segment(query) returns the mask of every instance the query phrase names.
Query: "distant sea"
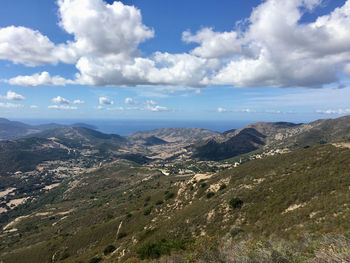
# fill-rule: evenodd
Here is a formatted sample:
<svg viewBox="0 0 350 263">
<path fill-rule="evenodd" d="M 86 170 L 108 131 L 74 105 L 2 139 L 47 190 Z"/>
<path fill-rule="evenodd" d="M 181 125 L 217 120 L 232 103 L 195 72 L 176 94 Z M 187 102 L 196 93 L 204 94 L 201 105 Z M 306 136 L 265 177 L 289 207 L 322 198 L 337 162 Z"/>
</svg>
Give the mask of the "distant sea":
<svg viewBox="0 0 350 263">
<path fill-rule="evenodd" d="M 104 133 L 113 134 L 117 134 L 125 136 L 130 135 L 136 132 L 143 131 L 147 131 L 156 129 L 167 128 L 201 128 L 219 132 L 222 132 L 233 129 L 238 129 L 252 123 L 252 121 L 197 121 L 183 120 L 185 121 L 177 120 L 170 121 L 164 120 L 108 120 L 78 119 L 16 119 L 16 121 L 20 121 L 32 125 L 37 125 L 41 124 L 54 123 L 66 125 L 70 125 L 76 123 L 83 123 L 95 126 L 97 130 Z"/>
</svg>

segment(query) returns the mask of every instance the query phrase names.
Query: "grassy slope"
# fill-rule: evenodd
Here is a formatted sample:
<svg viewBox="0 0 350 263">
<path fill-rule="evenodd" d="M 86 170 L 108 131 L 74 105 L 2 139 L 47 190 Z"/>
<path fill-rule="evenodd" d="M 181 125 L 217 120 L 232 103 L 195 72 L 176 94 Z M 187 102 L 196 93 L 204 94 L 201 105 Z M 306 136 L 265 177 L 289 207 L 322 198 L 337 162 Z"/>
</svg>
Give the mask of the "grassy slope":
<svg viewBox="0 0 350 263">
<path fill-rule="evenodd" d="M 350 150 L 327 145 L 298 150 L 287 154 L 249 162 L 237 168 L 221 172 L 204 182 L 195 182 L 191 178 L 165 177 L 156 171 L 141 167 L 120 166 L 102 170 L 84 177 L 72 191 L 34 212 L 52 212 L 46 216 L 32 216 L 22 220 L 16 227 L 21 236 L 15 233 L 9 235 L 1 244 L 0 260 L 4 262 L 48 262 L 54 256 L 64 262 L 87 262 L 94 257 L 100 257 L 106 262 L 137 262 L 137 249 L 151 243 L 161 245 L 161 251 L 178 253 L 189 260 L 209 262 L 209 250 L 219 260 L 215 247 L 220 246 L 221 239 L 229 234 L 233 244 L 239 244 L 250 237 L 250 248 L 256 246 L 256 242 L 273 238 L 278 238 L 294 243 L 299 242 L 309 233 L 314 240 L 321 239 L 323 234 L 340 234 L 349 232 L 350 196 Z M 302 248 L 297 247 L 299 258 L 316 257 L 311 243 Z M 234 209 L 229 206 L 229 201 L 236 196 L 244 202 L 242 209 Z M 114 245 L 117 249 L 115 253 L 104 257 L 103 250 L 109 245 Z M 127 235 L 118 240 L 117 234 L 121 222 L 123 222 L 120 231 Z M 214 185 L 224 184 L 228 185 L 225 189 L 216 191 Z M 153 174 L 153 179 L 140 183 L 140 179 Z M 165 192 L 175 193 L 175 197 L 167 200 Z M 74 207 L 74 211 L 66 215 L 59 215 L 58 212 L 68 211 Z M 207 192 L 215 192 L 214 196 L 207 198 Z M 152 206 L 149 216 L 143 213 Z M 156 205 L 158 200 L 162 200 L 163 204 Z"/>
</svg>

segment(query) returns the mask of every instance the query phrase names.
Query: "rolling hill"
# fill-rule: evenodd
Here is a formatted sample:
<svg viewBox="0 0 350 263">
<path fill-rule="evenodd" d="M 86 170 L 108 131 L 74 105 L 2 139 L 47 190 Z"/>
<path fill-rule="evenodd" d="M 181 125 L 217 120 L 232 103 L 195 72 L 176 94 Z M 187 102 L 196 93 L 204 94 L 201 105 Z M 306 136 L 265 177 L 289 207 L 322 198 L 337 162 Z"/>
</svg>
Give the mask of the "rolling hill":
<svg viewBox="0 0 350 263">
<path fill-rule="evenodd" d="M 332 262 L 335 257 L 340 262 L 350 262 L 349 188 L 350 184 L 350 116 L 340 118 L 320 120 L 306 124 L 278 123 L 254 123 L 238 130 L 232 130 L 221 134 L 199 129 L 165 129 L 135 134 L 128 137 L 105 134 L 83 127 L 61 127 L 41 132 L 32 137 L 0 142 L 0 181 L 0 262 L 6 263 L 19 262 L 107 262 L 238 262 Z M 287 149 L 272 156 L 260 155 L 259 159 L 249 158 L 243 163 L 234 166 L 225 160 L 234 156 L 238 158 L 257 154 L 272 149 Z M 17 169 L 25 173 L 13 174 Z"/>
<path fill-rule="evenodd" d="M 17 121 L 11 121 L 4 118 L 0 118 L 0 140 L 13 140 L 21 138 L 30 136 L 34 136 L 39 133 L 45 130 L 55 129 L 63 127 L 82 127 L 90 129 L 95 129 L 97 128 L 89 124 L 81 123 L 76 123 L 69 125 L 63 125 L 54 123 L 50 123 L 37 125 L 31 125 L 27 124 Z"/>
<path fill-rule="evenodd" d="M 0 247 L 2 262 L 21 262 L 24 257 L 28 263 L 34 262 L 38 263 L 53 259 L 65 262 L 136 262 L 140 259 L 150 260 L 159 258 L 168 262 L 302 262 L 313 260 L 320 263 L 322 259 L 338 257 L 347 262 L 350 258 L 350 243 L 347 238 L 350 228 L 348 218 L 350 214 L 348 189 L 350 185 L 350 149 L 327 144 L 294 151 L 290 153 L 266 158 L 249 162 L 236 168 L 200 177 L 166 176 L 150 168 L 133 166 L 127 163 L 114 164 L 87 175 L 82 175 L 14 212 L 26 216 L 3 226 L 2 239 Z M 330 246 L 335 247 L 326 254 L 323 252 Z"/>
<path fill-rule="evenodd" d="M 192 143 L 195 141 L 202 140 L 219 134 L 219 133 L 204 129 L 196 128 L 166 128 L 162 129 L 159 129 L 151 131 L 141 132 L 136 133 L 130 136 L 130 138 L 136 139 L 150 137 L 150 136 L 154 136 L 168 142 L 187 143 Z"/>
</svg>

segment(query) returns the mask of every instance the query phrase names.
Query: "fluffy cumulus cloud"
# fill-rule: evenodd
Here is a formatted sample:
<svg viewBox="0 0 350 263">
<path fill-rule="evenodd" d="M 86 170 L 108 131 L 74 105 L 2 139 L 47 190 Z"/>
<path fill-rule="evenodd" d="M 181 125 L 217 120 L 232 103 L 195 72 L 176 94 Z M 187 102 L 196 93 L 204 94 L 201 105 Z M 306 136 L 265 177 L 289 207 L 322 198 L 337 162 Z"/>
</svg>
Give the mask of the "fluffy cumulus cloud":
<svg viewBox="0 0 350 263">
<path fill-rule="evenodd" d="M 187 53 L 175 54 L 164 52 L 156 52 L 148 57 L 142 57 L 138 45 L 154 36 L 154 31 L 143 24 L 140 10 L 133 6 L 129 6 L 117 1 L 109 4 L 101 0 L 58 0 L 59 26 L 73 36 L 73 40 L 59 44 L 55 44 L 39 32 L 28 28 L 12 26 L 0 29 L 0 58 L 29 66 L 47 64 L 68 63 L 75 64 L 78 71 L 74 80 L 68 80 L 58 76 L 51 77 L 49 73 L 44 72 L 29 76 L 20 76 L 7 80 L 10 84 L 26 86 L 79 84 L 86 85 L 105 86 L 169 85 L 199 87 L 209 85 L 231 85 L 239 87 L 264 86 L 287 87 L 318 87 L 338 81 L 340 73 L 350 74 L 350 0 L 340 7 L 307 23 L 301 21 L 305 12 L 313 12 L 314 8 L 322 4 L 323 0 L 266 0 L 253 10 L 244 27 L 237 26 L 233 31 L 217 32 L 212 28 L 204 28 L 194 33 L 187 31 L 183 33 L 182 40 L 197 45 L 194 49 Z"/>
<path fill-rule="evenodd" d="M 337 81 L 337 73 L 350 58 L 350 26 L 350 1 L 347 1 L 343 7 L 335 9 L 331 14 L 319 17 L 313 23 L 300 23 L 304 10 L 311 11 L 322 2 L 318 0 L 288 0 L 284 1 L 270 0 L 265 2 L 255 9 L 249 19 L 250 25 L 238 41 L 244 41 L 244 50 L 236 58 L 231 60 L 212 77 L 208 82 L 214 84 L 232 84 L 236 86 L 277 86 L 281 87 L 288 86 L 317 87 Z"/>
<path fill-rule="evenodd" d="M 102 105 L 113 105 L 114 103 L 114 101 L 106 97 L 99 97 L 99 104 Z"/>
<path fill-rule="evenodd" d="M 105 97 L 100 97 L 99 100 L 99 106 L 98 106 L 94 108 L 98 110 L 119 111 L 142 111 L 161 112 L 165 112 L 172 111 L 167 107 L 158 105 L 158 103 L 152 100 L 148 100 L 143 102 L 138 102 L 131 98 L 126 98 L 123 103 L 134 106 L 135 107 L 104 107 L 101 105 L 112 105 L 115 103 L 109 99 Z"/>
<path fill-rule="evenodd" d="M 197 32 L 194 36 L 190 31 L 184 31 L 182 38 L 185 42 L 190 43 L 196 43 L 200 45 L 191 51 L 191 53 L 197 56 L 208 58 L 212 58 L 223 57 L 229 55 L 235 54 L 239 54 L 242 52 L 243 48 L 242 49 L 243 40 L 239 38 L 239 34 L 235 31 L 222 33 L 214 32 L 212 28 L 205 28 Z"/>
<path fill-rule="evenodd" d="M 139 103 L 133 99 L 128 97 L 128 99 L 127 97 L 124 101 L 125 104 L 134 105 L 138 105 Z"/>
<path fill-rule="evenodd" d="M 71 104 L 84 104 L 85 102 L 79 99 L 78 99 L 71 101 L 70 100 L 60 96 L 57 96 L 51 100 L 54 105 L 50 105 L 49 108 L 54 109 L 70 110 L 74 110 L 79 109 L 75 106 L 71 106 Z"/>
<path fill-rule="evenodd" d="M 36 66 L 46 64 L 56 64 L 61 61 L 67 63 L 72 62 L 66 55 L 62 56 L 62 53 L 66 53 L 64 45 L 56 45 L 38 31 L 33 30 L 29 28 L 22 27 L 8 26 L 10 27 L 0 28 L 0 59 L 13 61 L 16 64 L 23 64 L 29 66 Z"/>
<path fill-rule="evenodd" d="M 75 100 L 71 103 L 76 104 L 85 104 L 85 101 L 78 99 Z"/>
<path fill-rule="evenodd" d="M 74 84 L 74 81 L 68 80 L 63 78 L 59 76 L 52 76 L 47 72 L 41 72 L 43 73 L 39 73 L 29 76 L 19 76 L 9 79 L 7 82 L 12 85 L 28 86 L 32 87 L 41 86 L 47 86 L 51 85 L 58 86 L 64 86 L 67 84 Z"/>
<path fill-rule="evenodd" d="M 141 110 L 156 112 L 167 112 L 171 110 L 167 107 L 158 105 L 158 103 L 152 100 L 149 100 L 144 103 L 145 105 Z"/>
<path fill-rule="evenodd" d="M 60 96 L 58 96 L 54 98 L 53 97 L 52 102 L 55 104 L 70 104 L 70 101 Z"/>
<path fill-rule="evenodd" d="M 8 91 L 6 95 L 7 96 L 0 96 L 0 99 L 10 100 L 14 100 L 21 101 L 25 100 L 25 97 L 22 95 L 16 93 L 12 91 Z"/>
<path fill-rule="evenodd" d="M 94 56 L 114 56 L 118 54 L 125 57 L 134 56 L 139 44 L 147 39 L 152 38 L 155 32 L 142 24 L 142 19 L 140 11 L 134 7 L 125 5 L 119 1 L 112 4 L 108 4 L 101 0 L 58 0 L 60 20 L 59 25 L 70 34 L 74 35 L 75 40 L 68 44 L 70 48 L 80 55 L 84 56 L 88 54 Z"/>
</svg>

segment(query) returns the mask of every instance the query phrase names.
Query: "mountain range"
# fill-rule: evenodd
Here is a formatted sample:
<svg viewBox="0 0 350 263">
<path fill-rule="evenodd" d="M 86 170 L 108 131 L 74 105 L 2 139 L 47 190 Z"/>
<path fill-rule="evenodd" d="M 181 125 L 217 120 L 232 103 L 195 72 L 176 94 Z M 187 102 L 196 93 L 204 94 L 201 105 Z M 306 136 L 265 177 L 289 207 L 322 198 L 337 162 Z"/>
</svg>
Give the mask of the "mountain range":
<svg viewBox="0 0 350 263">
<path fill-rule="evenodd" d="M 126 137 L 110 134 L 104 134 L 92 129 L 81 127 L 57 127 L 45 130 L 17 139 L 0 142 L 0 262 L 9 263 L 16 262 L 84 262 L 88 263 L 105 262 L 335 262 L 350 262 L 349 190 L 350 184 L 350 115 L 335 119 L 325 119 L 305 124 L 257 122 L 237 130 L 219 133 L 201 129 L 170 128 L 138 133 Z"/>
</svg>

